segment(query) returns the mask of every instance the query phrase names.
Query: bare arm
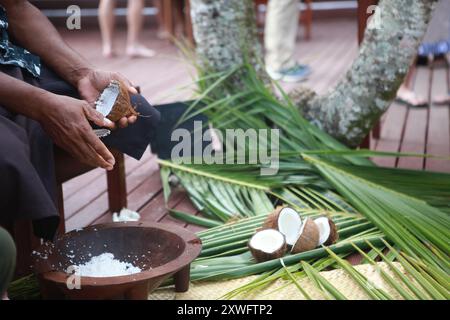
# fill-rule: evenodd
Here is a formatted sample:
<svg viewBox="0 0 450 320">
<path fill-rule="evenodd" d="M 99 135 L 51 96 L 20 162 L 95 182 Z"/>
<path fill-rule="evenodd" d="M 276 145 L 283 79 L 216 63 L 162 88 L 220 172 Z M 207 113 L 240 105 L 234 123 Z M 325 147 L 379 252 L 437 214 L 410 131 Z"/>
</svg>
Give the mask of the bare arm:
<svg viewBox="0 0 450 320">
<path fill-rule="evenodd" d="M 88 120 L 100 126 L 105 126 L 110 127 L 114 124 L 106 122 L 103 116 L 91 107 L 86 101 L 75 99 L 65 96 L 57 95 L 33 86 L 0 72 L 0 104 L 9 110 L 26 116 L 39 122 L 50 136 L 55 143 L 69 152 L 81 161 L 93 166 L 99 166 L 109 170 L 113 168 L 114 162 L 113 156 L 100 140 L 96 137 L 91 128 Z"/>
<path fill-rule="evenodd" d="M 112 128 L 116 126 L 91 107 L 101 90 L 105 88 L 112 79 L 119 80 L 128 85 L 131 93 L 137 93 L 128 80 L 119 74 L 110 72 L 97 71 L 84 59 L 64 42 L 57 31 L 43 14 L 27 1 L 23 0 L 0 0 L 0 4 L 6 9 L 9 23 L 8 32 L 20 46 L 39 56 L 43 62 L 61 77 L 78 89 L 80 95 L 84 100 L 74 99 L 66 96 L 56 95 L 0 73 L 0 104 L 10 110 L 36 120 L 40 123 L 56 144 L 65 149 L 81 161 L 91 165 L 111 169 L 114 164 L 114 158 L 104 144 L 96 137 L 87 121 L 91 121 L 100 126 Z M 120 119 L 119 126 L 124 127 L 137 120 L 135 116 Z"/>
</svg>

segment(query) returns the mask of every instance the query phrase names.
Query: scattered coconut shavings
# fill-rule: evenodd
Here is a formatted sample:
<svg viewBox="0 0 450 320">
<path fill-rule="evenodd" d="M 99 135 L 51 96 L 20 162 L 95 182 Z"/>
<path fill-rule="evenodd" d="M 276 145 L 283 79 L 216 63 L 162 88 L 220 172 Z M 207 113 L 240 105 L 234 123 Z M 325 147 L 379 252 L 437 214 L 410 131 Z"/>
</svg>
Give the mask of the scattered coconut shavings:
<svg viewBox="0 0 450 320">
<path fill-rule="evenodd" d="M 93 257 L 87 262 L 76 266 L 76 274 L 81 276 L 92 277 L 109 277 L 129 275 L 141 272 L 141 269 L 128 262 L 124 262 L 114 258 L 114 255 L 111 253 L 104 253 Z"/>
<path fill-rule="evenodd" d="M 113 218 L 112 216 L 113 222 L 120 222 L 135 221 L 139 221 L 140 217 L 139 213 L 136 212 L 126 208 L 123 208 L 120 212 L 119 214 L 115 213 L 113 213 Z"/>
</svg>

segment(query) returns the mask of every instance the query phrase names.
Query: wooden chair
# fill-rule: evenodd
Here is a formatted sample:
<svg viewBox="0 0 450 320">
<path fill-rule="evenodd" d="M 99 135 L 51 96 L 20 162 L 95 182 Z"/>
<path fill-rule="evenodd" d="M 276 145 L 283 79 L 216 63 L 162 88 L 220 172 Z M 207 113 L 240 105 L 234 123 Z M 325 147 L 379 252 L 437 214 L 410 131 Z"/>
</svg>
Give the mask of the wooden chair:
<svg viewBox="0 0 450 320">
<path fill-rule="evenodd" d="M 59 148 L 55 148 L 55 167 L 57 187 L 57 205 L 61 220 L 59 230 L 61 234 L 65 233 L 65 224 L 64 201 L 62 184 L 67 181 L 94 169 L 94 168 L 84 164 L 76 160 L 63 150 Z M 125 170 L 124 155 L 116 150 L 110 149 L 116 161 L 116 163 L 113 170 L 107 172 L 107 184 L 109 208 L 110 212 L 119 212 L 122 208 L 127 206 L 126 177 Z"/>
</svg>

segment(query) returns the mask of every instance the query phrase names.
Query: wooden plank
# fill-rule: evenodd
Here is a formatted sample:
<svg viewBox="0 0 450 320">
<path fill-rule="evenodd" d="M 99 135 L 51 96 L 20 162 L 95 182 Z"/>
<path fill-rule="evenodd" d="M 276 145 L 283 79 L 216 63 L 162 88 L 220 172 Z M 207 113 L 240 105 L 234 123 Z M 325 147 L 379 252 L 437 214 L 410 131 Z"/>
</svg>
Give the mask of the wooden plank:
<svg viewBox="0 0 450 320">
<path fill-rule="evenodd" d="M 71 217 L 66 220 L 66 229 L 70 230 L 88 225 L 92 223 L 107 213 L 109 214 L 108 209 L 108 197 L 106 191 L 92 201 L 87 202 L 86 206 Z M 134 192 L 137 188 L 139 186 L 147 181 L 151 182 L 149 188 L 144 196 L 146 201 L 152 198 L 150 196 L 160 191 L 161 185 L 160 181 L 158 180 L 151 179 L 154 173 L 158 171 L 157 166 L 149 166 L 144 163 L 126 178 L 129 188 L 129 192 Z M 134 208 L 129 197 L 130 205 L 130 209 Z"/>
<path fill-rule="evenodd" d="M 428 130 L 428 138 L 426 150 L 428 154 L 446 156 L 450 155 L 450 108 L 447 106 L 443 106 L 431 105 Z M 433 76 L 431 96 L 434 98 L 448 94 L 449 85 L 447 80 L 448 68 L 441 67 L 433 69 Z M 445 160 L 433 159 L 425 159 L 425 166 L 426 170 L 446 172 L 450 172 L 450 160 Z"/>
<path fill-rule="evenodd" d="M 74 189 L 77 185 L 77 191 L 72 193 L 72 196 L 65 197 L 64 208 L 67 220 L 69 218 L 87 206 L 89 202 L 102 196 L 107 193 L 107 188 L 106 175 L 105 171 L 100 169 L 99 176 L 95 175 L 87 182 L 80 183 L 80 181 L 71 182 Z M 128 175 L 146 163 L 146 161 L 140 162 L 134 159 L 127 161 L 125 167 Z M 147 150 L 144 158 L 148 161 L 153 158 Z M 65 195 L 69 192 L 65 188 L 65 183 L 62 188 Z M 79 178 L 75 178 L 74 180 Z"/>
<path fill-rule="evenodd" d="M 405 130 L 400 151 L 407 153 L 417 153 L 421 154 L 425 152 L 426 146 L 427 119 L 428 117 L 428 108 L 409 108 Z M 430 83 L 430 68 L 419 67 L 417 73 L 414 89 L 416 93 L 425 97 L 429 97 Z M 416 169 L 420 170 L 423 169 L 424 163 L 424 158 L 403 157 L 399 159 L 397 166 L 403 168 Z"/>
<path fill-rule="evenodd" d="M 199 211 L 195 208 L 190 200 L 187 195 L 186 193 L 185 196 L 177 205 L 173 207 L 174 209 L 185 213 L 189 213 L 193 215 L 195 215 L 199 214 Z M 170 216 L 170 214 L 165 215 L 160 221 L 162 223 L 169 223 L 169 224 L 174 222 L 178 225 L 182 225 L 189 230 L 193 232 L 197 232 L 206 228 L 195 225 L 191 225 L 187 223 L 181 221 Z"/>
<path fill-rule="evenodd" d="M 329 75 L 323 75 L 322 81 L 316 86 L 317 92 L 321 93 L 325 93 L 331 90 L 337 83 L 345 74 L 351 67 L 354 59 L 356 58 L 358 51 L 356 44 L 356 42 L 352 43 L 347 42 L 341 49 L 335 53 L 335 58 L 331 60 L 331 64 L 327 65 L 325 70 Z"/>
<path fill-rule="evenodd" d="M 77 177 L 70 180 L 64 183 L 63 184 L 64 199 L 66 201 L 92 183 L 97 179 L 101 178 L 105 173 L 104 169 L 97 168 Z M 151 158 L 152 154 L 147 150 L 146 150 L 140 161 L 139 161 L 135 159 L 125 155 L 125 163 L 126 173 L 130 172 L 136 168 L 136 167 L 142 163 L 139 162 L 141 161 L 144 162 Z"/>
<path fill-rule="evenodd" d="M 406 106 L 394 102 L 389 108 L 385 115 L 383 123 L 381 127 L 381 135 L 376 144 L 375 150 L 379 151 L 396 152 L 400 152 L 402 135 L 406 122 L 406 118 L 408 111 Z M 378 166 L 395 167 L 398 159 L 394 157 L 374 157 L 373 160 Z"/>
<path fill-rule="evenodd" d="M 167 208 L 172 208 L 185 198 L 185 192 L 180 190 L 175 190 L 172 194 L 170 198 L 166 207 L 163 193 L 161 191 L 155 198 L 155 199 L 150 202 L 146 205 L 140 210 L 141 220 L 142 221 L 160 222 L 165 216 L 168 212 Z"/>
<path fill-rule="evenodd" d="M 320 23 L 315 30 L 314 39 L 310 41 L 297 43 L 297 47 L 295 56 L 298 61 L 308 64 L 312 70 L 310 77 L 301 84 L 310 88 L 319 93 L 322 93 L 318 87 L 322 81 L 335 73 L 334 65 L 337 61 L 341 61 L 341 53 L 347 51 L 349 47 L 356 46 L 356 40 L 347 36 L 354 32 L 354 25 L 332 20 L 333 21 Z M 299 86 L 299 83 L 281 83 L 284 90 L 289 91 Z M 353 60 L 348 60 L 347 63 L 350 64 Z"/>
</svg>

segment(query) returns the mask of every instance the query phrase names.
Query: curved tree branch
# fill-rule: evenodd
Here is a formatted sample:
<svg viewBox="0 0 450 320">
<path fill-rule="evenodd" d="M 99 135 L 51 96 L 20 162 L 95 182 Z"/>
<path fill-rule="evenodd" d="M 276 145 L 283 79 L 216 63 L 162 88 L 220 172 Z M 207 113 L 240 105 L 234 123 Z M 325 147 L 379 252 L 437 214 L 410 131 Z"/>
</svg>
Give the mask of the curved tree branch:
<svg viewBox="0 0 450 320">
<path fill-rule="evenodd" d="M 431 16 L 433 5 L 438 0 L 381 0 L 377 11 L 378 19 L 372 19 L 366 31 L 359 55 L 348 72 L 331 92 L 323 96 L 317 96 L 311 90 L 300 89 L 290 94 L 306 118 L 342 142 L 350 146 L 358 146 L 391 103 L 406 75 L 424 35 Z M 259 63 L 262 50 L 257 38 L 253 0 L 191 0 L 191 11 L 198 54 L 204 66 L 211 71 L 222 71 L 241 64 L 248 55 L 258 71 L 263 71 L 263 66 Z"/>
<path fill-rule="evenodd" d="M 355 146 L 359 145 L 394 99 L 397 91 L 404 79 L 412 62 L 417 54 L 417 50 L 426 31 L 435 0 L 381 0 L 377 12 L 380 16 L 376 19 L 372 19 L 366 31 L 359 55 L 345 76 L 329 94 L 316 97 L 304 106 L 303 113 L 309 120 L 339 140 L 348 145 Z"/>
</svg>

